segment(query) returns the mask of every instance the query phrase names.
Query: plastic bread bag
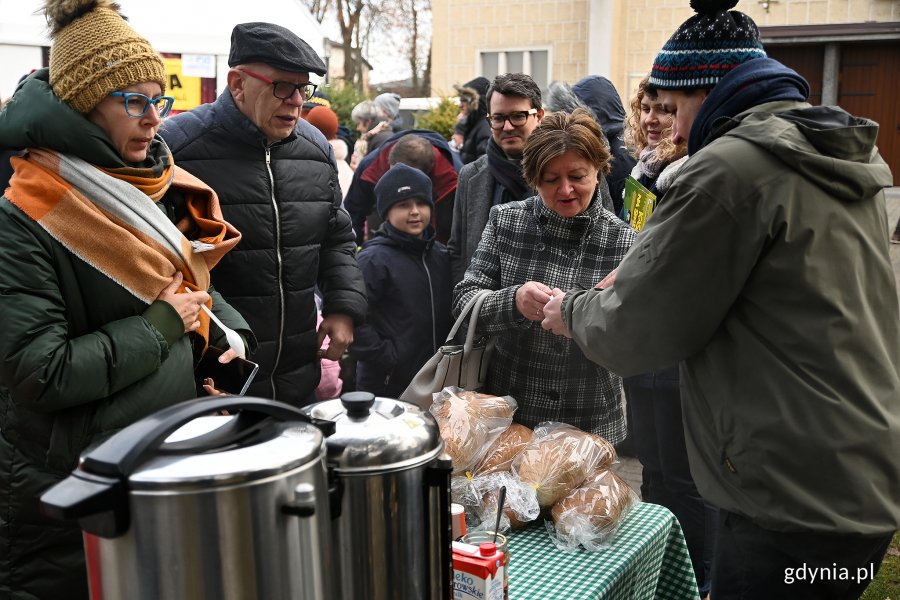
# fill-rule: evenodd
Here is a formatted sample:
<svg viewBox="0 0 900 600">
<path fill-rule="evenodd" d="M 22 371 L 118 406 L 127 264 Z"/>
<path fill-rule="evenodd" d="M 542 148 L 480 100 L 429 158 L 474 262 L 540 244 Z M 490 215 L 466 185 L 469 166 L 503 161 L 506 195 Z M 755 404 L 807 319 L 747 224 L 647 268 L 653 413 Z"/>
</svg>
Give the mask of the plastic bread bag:
<svg viewBox="0 0 900 600">
<path fill-rule="evenodd" d="M 534 432 L 529 428 L 518 423 L 514 423 L 502 432 L 480 459 L 474 464 L 469 472 L 474 477 L 478 477 L 510 470 L 514 458 L 530 443 L 534 436 Z"/>
<path fill-rule="evenodd" d="M 467 508 L 467 523 L 472 515 L 476 524 L 480 522 L 485 494 L 490 493 L 496 497 L 495 491 L 509 478 L 491 477 L 500 474 L 508 474 L 512 462 L 516 455 L 527 446 L 533 436 L 533 431 L 527 427 L 514 423 L 510 427 L 503 431 L 473 467 L 462 476 L 454 476 L 451 480 L 451 500 Z M 507 502 L 505 512 L 514 529 L 537 516 L 531 514 L 531 508 L 521 507 L 518 516 Z M 535 499 L 533 503 L 535 511 L 538 507 Z M 509 498 L 515 502 L 515 497 L 510 493 Z M 477 525 L 469 525 L 470 530 Z M 536 498 L 532 490 L 531 497 Z"/>
<path fill-rule="evenodd" d="M 543 422 L 535 429 L 533 441 L 513 460 L 512 470 L 522 482 L 535 488 L 540 508 L 549 508 L 582 484 L 589 474 L 598 469 L 607 468 L 616 460 L 616 453 L 611 444 L 602 437 L 584 432 L 567 424 L 551 422 Z"/>
<path fill-rule="evenodd" d="M 632 507 L 639 501 L 636 494 L 627 483 L 610 470 L 596 471 L 584 484 L 556 503 L 551 510 L 552 521 L 546 521 L 546 527 L 554 544 L 562 550 L 573 551 L 580 546 L 593 551 L 598 551 L 610 546 L 622 522 Z"/>
<path fill-rule="evenodd" d="M 509 427 L 517 407 L 515 400 L 509 396 L 497 396 L 462 390 L 456 387 L 450 387 L 436 393 L 430 411 L 437 421 L 446 451 L 452 458 L 455 474 L 463 473 L 470 469 L 484 454 L 501 433 Z"/>
<path fill-rule="evenodd" d="M 499 533 L 506 533 L 510 528 L 517 529 L 536 519 L 540 513 L 534 488 L 523 484 L 507 470 L 470 479 L 471 488 L 478 497 L 478 503 L 471 509 L 474 516 L 472 530 L 493 530 L 496 523 L 500 487 L 506 487 L 506 492 L 503 511 L 500 521 Z"/>
</svg>

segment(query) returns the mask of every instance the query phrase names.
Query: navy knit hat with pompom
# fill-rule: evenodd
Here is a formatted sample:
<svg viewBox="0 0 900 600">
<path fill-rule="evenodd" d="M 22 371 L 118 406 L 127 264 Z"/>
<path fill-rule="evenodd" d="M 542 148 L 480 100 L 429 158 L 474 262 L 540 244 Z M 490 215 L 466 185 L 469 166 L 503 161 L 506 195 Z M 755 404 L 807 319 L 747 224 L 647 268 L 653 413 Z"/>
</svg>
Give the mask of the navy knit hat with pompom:
<svg viewBox="0 0 900 600">
<path fill-rule="evenodd" d="M 654 61 L 648 85 L 659 89 L 676 90 L 688 90 L 713 87 L 725 75 L 738 65 L 753 59 L 766 57 L 755 22 L 744 13 L 728 10 L 737 5 L 737 0 L 691 0 L 690 5 L 697 14 L 685 21 L 668 40 Z"/>
</svg>

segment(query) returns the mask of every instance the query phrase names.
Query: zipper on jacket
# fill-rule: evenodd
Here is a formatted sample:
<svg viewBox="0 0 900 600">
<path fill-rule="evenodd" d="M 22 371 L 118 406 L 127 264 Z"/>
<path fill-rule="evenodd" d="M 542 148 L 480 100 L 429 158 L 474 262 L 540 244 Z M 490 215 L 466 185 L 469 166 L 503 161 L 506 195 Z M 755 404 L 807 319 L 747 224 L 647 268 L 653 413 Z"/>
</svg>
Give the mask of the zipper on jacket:
<svg viewBox="0 0 900 600">
<path fill-rule="evenodd" d="M 726 455 L 725 454 L 723 461 L 723 462 L 726 467 L 732 474 L 736 474 L 737 470 L 730 458 Z"/>
<path fill-rule="evenodd" d="M 275 185 L 274 178 L 271 168 L 271 151 L 268 145 L 265 150 L 266 165 L 270 184 L 270 195 L 275 217 L 275 246 L 277 262 L 277 279 L 279 298 L 279 324 L 275 358 L 270 375 L 270 381 L 272 389 L 272 400 L 276 399 L 277 392 L 274 379 L 279 363 L 283 345 L 283 336 L 285 324 L 285 297 L 282 278 L 283 272 L 283 261 L 281 251 L 281 229 L 280 214 L 275 195 Z"/>
<path fill-rule="evenodd" d="M 426 257 L 427 249 L 422 253 L 421 258 L 428 282 L 429 286 L 429 294 L 431 307 L 432 327 L 433 348 L 435 352 L 438 350 L 436 331 L 436 321 L 433 288 L 429 270 L 426 261 Z"/>
</svg>

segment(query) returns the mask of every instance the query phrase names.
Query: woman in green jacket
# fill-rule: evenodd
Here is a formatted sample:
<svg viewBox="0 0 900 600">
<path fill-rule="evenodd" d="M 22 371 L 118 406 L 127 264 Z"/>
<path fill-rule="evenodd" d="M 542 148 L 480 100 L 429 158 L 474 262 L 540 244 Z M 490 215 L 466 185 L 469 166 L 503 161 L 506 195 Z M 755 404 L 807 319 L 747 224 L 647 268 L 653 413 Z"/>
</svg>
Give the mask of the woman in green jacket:
<svg viewBox="0 0 900 600">
<path fill-rule="evenodd" d="M 87 582 L 80 531 L 75 524 L 50 521 L 38 513 L 39 495 L 71 472 L 85 447 L 159 409 L 198 396 L 193 374 L 194 362 L 209 344 L 228 347 L 200 309 L 204 303 L 252 342 L 247 324 L 209 287 L 209 270 L 241 237 L 222 217 L 215 194 L 200 181 L 174 167 L 168 148 L 155 133 L 174 100 L 164 95 L 166 77 L 161 57 L 127 23 L 109 0 L 46 3 L 53 41 L 50 67 L 27 77 L 0 116 L 0 147 L 28 148 L 23 157 L 12 160 L 15 171 L 0 203 L 0 310 L 0 516 L 0 597 L 22 599 L 87 598 Z"/>
</svg>

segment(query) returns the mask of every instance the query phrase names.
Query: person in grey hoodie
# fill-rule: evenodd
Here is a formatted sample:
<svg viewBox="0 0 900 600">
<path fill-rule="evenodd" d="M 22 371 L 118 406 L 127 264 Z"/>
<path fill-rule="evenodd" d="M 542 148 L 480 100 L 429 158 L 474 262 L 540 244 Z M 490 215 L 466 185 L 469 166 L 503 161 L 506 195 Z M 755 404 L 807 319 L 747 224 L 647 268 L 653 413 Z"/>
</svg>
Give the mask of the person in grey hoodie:
<svg viewBox="0 0 900 600">
<path fill-rule="evenodd" d="M 764 55 L 755 23 L 727 0 L 709 3 L 680 27 L 655 59 L 650 81 L 665 106 L 675 112 L 673 141 L 687 140 L 690 158 L 622 263 L 611 287 L 565 293 L 558 289 L 545 307 L 544 328 L 573 337 L 586 356 L 624 377 L 680 361 L 683 417 L 690 467 L 701 496 L 720 508 L 711 598 L 857 598 L 880 565 L 900 518 L 900 312 L 888 250 L 884 189 L 893 178 L 875 145 L 878 125 L 834 107 L 812 106 L 805 102 L 810 87 L 798 74 Z"/>
</svg>

